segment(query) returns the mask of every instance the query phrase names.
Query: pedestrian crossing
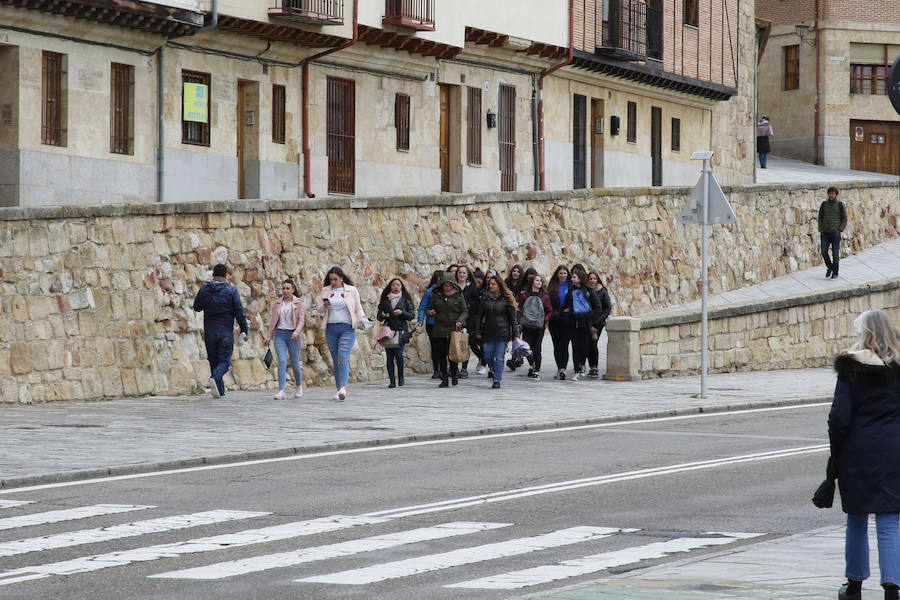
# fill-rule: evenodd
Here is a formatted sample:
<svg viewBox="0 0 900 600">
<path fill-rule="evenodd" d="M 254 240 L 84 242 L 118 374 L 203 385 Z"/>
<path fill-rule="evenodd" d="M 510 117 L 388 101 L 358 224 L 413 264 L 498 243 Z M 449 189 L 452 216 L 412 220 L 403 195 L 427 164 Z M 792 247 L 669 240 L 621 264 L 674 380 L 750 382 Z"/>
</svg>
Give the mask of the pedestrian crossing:
<svg viewBox="0 0 900 600">
<path fill-rule="evenodd" d="M 708 532 L 681 534 L 674 532 L 646 532 L 639 529 L 581 524 L 545 532 L 535 523 L 452 521 L 417 527 L 405 525 L 404 517 L 365 515 L 336 515 L 243 529 L 224 534 L 194 537 L 180 533 L 193 528 L 275 518 L 270 512 L 217 509 L 85 528 L 0 542 L 0 557 L 22 556 L 27 565 L 0 570 L 0 586 L 22 584 L 51 577 L 71 576 L 131 565 L 191 557 L 195 566 L 171 570 L 173 562 L 161 562 L 162 566 L 147 575 L 148 579 L 190 582 L 224 580 L 284 568 L 288 581 L 297 586 L 364 586 L 440 571 L 440 587 L 449 589 L 514 590 L 567 581 L 617 568 L 721 546 L 758 537 L 762 533 Z M 40 511 L 40 503 L 25 500 L 3 502 L 0 506 L 8 514 L 16 509 L 36 512 L 0 518 L 0 530 L 27 530 L 38 525 L 68 527 L 77 520 L 100 518 L 159 507 L 139 505 L 104 504 Z M 139 545 L 142 535 L 172 535 L 174 540 L 113 551 L 97 552 L 99 544 L 128 539 Z M 90 545 L 91 550 L 73 558 L 70 549 L 65 560 L 41 559 L 41 553 Z M 342 541 L 303 546 L 303 538 L 316 536 L 316 542 L 349 529 L 360 532 L 359 536 L 340 534 Z M 202 555 L 231 549 L 231 560 L 202 563 Z M 277 542 L 299 545 L 294 550 L 271 552 L 266 545 Z M 581 556 L 561 561 L 546 560 L 555 551 Z M 466 579 L 467 566 L 479 564 L 479 578 Z M 347 557 L 357 557 L 360 567 L 347 569 Z M 389 533 L 366 534 L 366 528 L 390 529 Z M 328 568 L 331 560 L 341 560 L 339 568 Z M 234 558 L 234 549 L 243 549 L 244 557 Z M 606 544 L 617 549 L 598 552 Z M 509 568 L 512 561 L 520 568 Z"/>
</svg>

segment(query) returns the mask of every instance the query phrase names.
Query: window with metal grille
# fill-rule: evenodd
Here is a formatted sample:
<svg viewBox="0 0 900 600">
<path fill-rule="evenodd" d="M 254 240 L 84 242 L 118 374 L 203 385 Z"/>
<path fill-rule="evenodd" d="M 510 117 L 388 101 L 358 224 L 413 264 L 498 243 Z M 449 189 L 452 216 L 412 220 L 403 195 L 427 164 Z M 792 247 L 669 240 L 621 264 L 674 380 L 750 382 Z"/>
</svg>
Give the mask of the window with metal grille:
<svg viewBox="0 0 900 600">
<path fill-rule="evenodd" d="M 575 93 L 574 98 L 573 123 L 573 164 L 574 176 L 573 189 L 580 189 L 586 187 L 586 97 Z"/>
<path fill-rule="evenodd" d="M 514 191 L 516 187 L 515 156 L 515 93 L 516 89 L 514 85 L 500 84 L 499 88 L 498 125 L 498 131 L 501 177 L 501 191 Z"/>
<path fill-rule="evenodd" d="M 627 142 L 636 143 L 637 135 L 636 136 L 637 122 L 637 106 L 635 102 L 627 102 Z"/>
<path fill-rule="evenodd" d="M 42 115 L 41 136 L 43 144 L 59 146 L 66 146 L 66 124 L 67 114 L 65 77 L 66 55 L 54 52 L 42 51 Z"/>
<path fill-rule="evenodd" d="M 472 165 L 482 165 L 482 139 L 481 135 L 482 131 L 482 89 L 474 87 L 468 87 L 467 100 L 467 164 Z"/>
<path fill-rule="evenodd" d="M 209 73 L 205 73 L 193 71 L 183 70 L 182 75 L 183 84 L 187 84 L 191 83 L 205 85 L 206 87 L 206 122 L 199 121 L 185 120 L 185 114 L 184 107 L 182 107 L 182 143 L 195 145 L 210 146 L 210 121 L 209 117 L 212 113 L 210 86 L 211 77 Z M 182 94 L 182 101 L 184 104 L 184 94 Z"/>
<path fill-rule="evenodd" d="M 784 59 L 784 82 L 783 89 L 787 91 L 799 89 L 799 45 L 793 45 L 791 46 L 785 46 L 783 55 Z"/>
<path fill-rule="evenodd" d="M 396 139 L 396 149 L 399 151 L 409 151 L 410 145 L 410 98 L 408 94 L 397 93 L 395 96 L 395 117 Z"/>
<path fill-rule="evenodd" d="M 286 107 L 286 91 L 285 86 L 281 85 L 273 84 L 272 91 L 272 139 L 273 143 L 286 144 L 286 139 L 285 115 Z"/>
<path fill-rule="evenodd" d="M 674 152 L 680 152 L 680 118 L 671 118 L 671 150 Z"/>
<path fill-rule="evenodd" d="M 882 95 L 887 93 L 887 81 L 889 68 L 887 65 L 869 64 L 850 64 L 850 94 L 878 95 Z"/>
<path fill-rule="evenodd" d="M 328 193 L 354 194 L 355 190 L 355 81 L 347 79 L 328 77 L 326 99 L 327 108 L 326 121 L 326 151 L 328 159 Z"/>
<path fill-rule="evenodd" d="M 699 21 L 698 0 L 683 0 L 683 24 L 691 26 L 698 27 Z"/>
<path fill-rule="evenodd" d="M 134 66 L 125 64 L 112 63 L 110 81 L 110 153 L 134 155 L 133 142 L 134 80 Z"/>
</svg>

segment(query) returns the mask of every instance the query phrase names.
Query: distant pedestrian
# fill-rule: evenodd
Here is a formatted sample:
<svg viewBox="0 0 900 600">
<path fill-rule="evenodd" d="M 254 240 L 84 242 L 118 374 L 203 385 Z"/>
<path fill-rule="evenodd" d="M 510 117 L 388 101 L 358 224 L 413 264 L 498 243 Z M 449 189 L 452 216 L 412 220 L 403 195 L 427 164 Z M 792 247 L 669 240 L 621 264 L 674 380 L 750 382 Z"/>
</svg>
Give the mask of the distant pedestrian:
<svg viewBox="0 0 900 600">
<path fill-rule="evenodd" d="M 471 308 L 469 304 L 469 298 L 471 293 L 467 295 L 467 290 L 474 285 L 473 280 L 473 276 L 466 264 L 459 264 L 455 273 L 456 282 L 463 292 L 463 296 L 466 301 L 468 314 L 471 315 Z M 458 379 L 467 379 L 469 375 L 467 370 L 468 360 L 458 365 Z M 468 322 L 465 326 L 468 331 Z M 475 336 L 470 335 L 470 340 Z M 467 316 L 467 321 L 470 319 Z"/>
<path fill-rule="evenodd" d="M 885 313 L 879 310 L 870 310 L 861 314 L 853 323 L 858 337 L 854 345 L 835 359 L 834 367 L 837 374 L 837 382 L 828 421 L 829 436 L 832 459 L 837 466 L 837 475 L 843 511 L 847 514 L 845 553 L 847 583 L 842 586 L 838 596 L 839 600 L 860 600 L 862 581 L 870 576 L 868 545 L 868 514 L 875 514 L 881 582 L 886 600 L 897 600 L 900 581 L 900 457 L 900 333 Z"/>
<path fill-rule="evenodd" d="M 300 354 L 302 343 L 302 334 L 305 324 L 305 309 L 301 300 L 298 296 L 296 286 L 292 279 L 285 279 L 282 285 L 282 295 L 275 303 L 265 341 L 267 346 L 274 337 L 277 358 L 278 356 L 277 373 L 279 389 L 274 398 L 278 400 L 284 399 L 286 395 L 286 379 L 287 363 L 289 357 L 293 374 L 295 387 L 294 398 L 302 398 L 302 372 L 300 364 Z"/>
<path fill-rule="evenodd" d="M 409 330 L 407 322 L 415 318 L 413 300 L 400 278 L 393 278 L 382 291 L 378 308 L 378 319 L 388 325 L 392 331 L 400 333 L 400 346 L 385 348 L 386 354 L 386 366 L 389 378 L 389 388 L 395 388 L 397 384 L 404 386 L 404 348 L 403 337 Z"/>
<path fill-rule="evenodd" d="M 522 266 L 516 263 L 511 269 L 507 277 L 504 282 L 505 286 L 515 295 L 519 294 L 524 284 L 524 270 Z"/>
<path fill-rule="evenodd" d="M 210 395 L 214 398 L 224 397 L 226 392 L 223 379 L 229 368 L 234 345 L 234 322 L 237 321 L 240 329 L 239 345 L 247 339 L 248 326 L 243 306 L 237 289 L 228 283 L 226 278 L 228 270 L 225 264 L 216 264 L 213 270 L 213 280 L 203 285 L 194 300 L 193 309 L 197 312 L 204 312 L 204 339 L 211 372 L 210 385 Z"/>
<path fill-rule="evenodd" d="M 516 320 L 516 315 L 518 308 L 518 302 L 513 294 L 499 277 L 489 277 L 486 281 L 485 293 L 479 306 L 479 310 L 475 325 L 475 335 L 484 342 L 485 359 L 493 375 L 492 389 L 500 388 L 503 372 L 504 360 L 508 343 L 518 336 L 518 328 Z"/>
<path fill-rule="evenodd" d="M 469 347 L 472 353 L 477 359 L 476 373 L 482 375 L 487 372 L 487 367 L 484 360 L 483 347 L 483 342 L 474 335 L 475 327 L 475 321 L 482 296 L 484 287 L 485 275 L 480 269 L 476 268 L 472 275 L 472 282 L 463 290 L 464 298 L 466 299 L 468 314 L 466 326 L 469 336 Z M 463 371 L 467 371 L 464 367 Z M 462 378 L 462 371 L 460 374 Z"/>
<path fill-rule="evenodd" d="M 435 350 L 433 338 L 434 324 L 435 320 L 433 316 L 427 315 L 427 311 L 433 292 L 442 280 L 445 272 L 439 269 L 433 272 L 430 280 L 421 298 L 418 309 L 417 328 L 424 326 L 429 340 L 430 349 L 433 372 L 432 379 L 441 379 L 439 364 Z"/>
<path fill-rule="evenodd" d="M 770 141 L 770 136 L 775 136 L 772 127 L 766 115 L 762 115 L 758 121 L 756 129 L 757 143 L 757 150 L 759 158 L 760 166 L 763 170 L 767 168 L 767 155 L 771 152 Z"/>
<path fill-rule="evenodd" d="M 609 294 L 599 274 L 595 272 L 588 273 L 588 282 L 589 286 L 596 294 L 601 306 L 601 310 L 596 319 L 596 326 L 591 326 L 591 336 L 592 340 L 588 350 L 588 364 L 590 368 L 589 375 L 590 378 L 599 378 L 599 339 L 608 317 L 611 311 L 611 302 Z"/>
<path fill-rule="evenodd" d="M 446 272 L 440 286 L 436 288 L 432 294 L 428 305 L 427 314 L 434 317 L 434 325 L 432 343 L 439 365 L 441 380 L 439 387 L 449 387 L 448 374 L 454 386 L 458 384 L 458 373 L 456 369 L 456 363 L 449 363 L 450 338 L 453 331 L 461 329 L 467 318 L 467 312 L 466 303 L 461 290 L 452 273 Z"/>
<path fill-rule="evenodd" d="M 544 289 L 542 277 L 536 273 L 529 276 L 528 288 L 521 293 L 519 299 L 519 323 L 523 340 L 529 344 L 532 354 L 528 359 L 530 367 L 527 376 L 539 381 L 542 358 L 541 347 L 544 336 L 545 328 L 552 315 L 552 307 L 549 296 Z"/>
<path fill-rule="evenodd" d="M 573 367 L 574 373 L 571 380 L 576 382 L 584 376 L 584 370 L 591 342 L 591 330 L 596 327 L 601 310 L 600 302 L 593 289 L 589 286 L 587 273 L 579 264 L 572 268 L 569 284 L 569 289 L 562 306 L 562 312 L 569 315 L 567 324 L 572 346 Z"/>
<path fill-rule="evenodd" d="M 846 208 L 843 202 L 837 200 L 839 190 L 832 186 L 827 189 L 828 200 L 821 202 L 818 213 L 818 229 L 820 233 L 821 251 L 826 267 L 826 278 L 837 279 L 839 269 L 841 234 L 846 227 L 847 221 L 847 215 Z M 829 258 L 829 247 L 831 251 L 831 258 Z"/>
<path fill-rule="evenodd" d="M 343 401 L 347 396 L 347 385 L 349 380 L 350 368 L 349 358 L 356 339 L 356 329 L 365 317 L 358 291 L 340 267 L 334 266 L 329 270 L 324 279 L 325 286 L 317 298 L 316 307 L 326 324 L 325 335 L 332 360 L 336 391 L 334 400 Z"/>
<path fill-rule="evenodd" d="M 547 286 L 547 290 L 553 310 L 553 314 L 548 322 L 548 330 L 551 336 L 557 372 L 554 378 L 565 380 L 565 372 L 569 359 L 569 343 L 570 343 L 568 322 L 570 315 L 563 312 L 562 308 L 569 289 L 569 269 L 564 265 L 559 265 L 554 272 Z"/>
</svg>

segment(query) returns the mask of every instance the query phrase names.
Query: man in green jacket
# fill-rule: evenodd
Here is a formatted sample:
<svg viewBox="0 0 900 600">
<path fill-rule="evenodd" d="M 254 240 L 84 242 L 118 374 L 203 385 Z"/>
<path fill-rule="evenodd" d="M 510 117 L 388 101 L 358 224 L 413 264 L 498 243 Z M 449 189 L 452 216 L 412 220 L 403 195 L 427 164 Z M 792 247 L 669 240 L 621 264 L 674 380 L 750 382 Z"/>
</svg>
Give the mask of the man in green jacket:
<svg viewBox="0 0 900 600">
<path fill-rule="evenodd" d="M 839 268 L 841 233 L 846 228 L 847 216 L 845 205 L 836 199 L 839 193 L 837 188 L 832 186 L 827 189 L 828 199 L 821 203 L 818 214 L 818 229 L 820 233 L 821 251 L 827 270 L 825 278 L 837 279 Z M 829 257 L 829 247 L 831 251 L 831 257 Z"/>
</svg>

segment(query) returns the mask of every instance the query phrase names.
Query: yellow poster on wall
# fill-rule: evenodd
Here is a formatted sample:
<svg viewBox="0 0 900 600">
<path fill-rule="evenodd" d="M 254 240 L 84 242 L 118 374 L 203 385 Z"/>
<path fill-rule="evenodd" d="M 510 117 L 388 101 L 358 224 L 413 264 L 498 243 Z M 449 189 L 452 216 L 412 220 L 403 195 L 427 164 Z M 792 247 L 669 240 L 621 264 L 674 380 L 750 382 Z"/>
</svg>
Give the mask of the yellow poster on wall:
<svg viewBox="0 0 900 600">
<path fill-rule="evenodd" d="M 207 85 L 196 83 L 183 83 L 183 121 L 208 123 L 208 93 L 209 89 Z"/>
</svg>

